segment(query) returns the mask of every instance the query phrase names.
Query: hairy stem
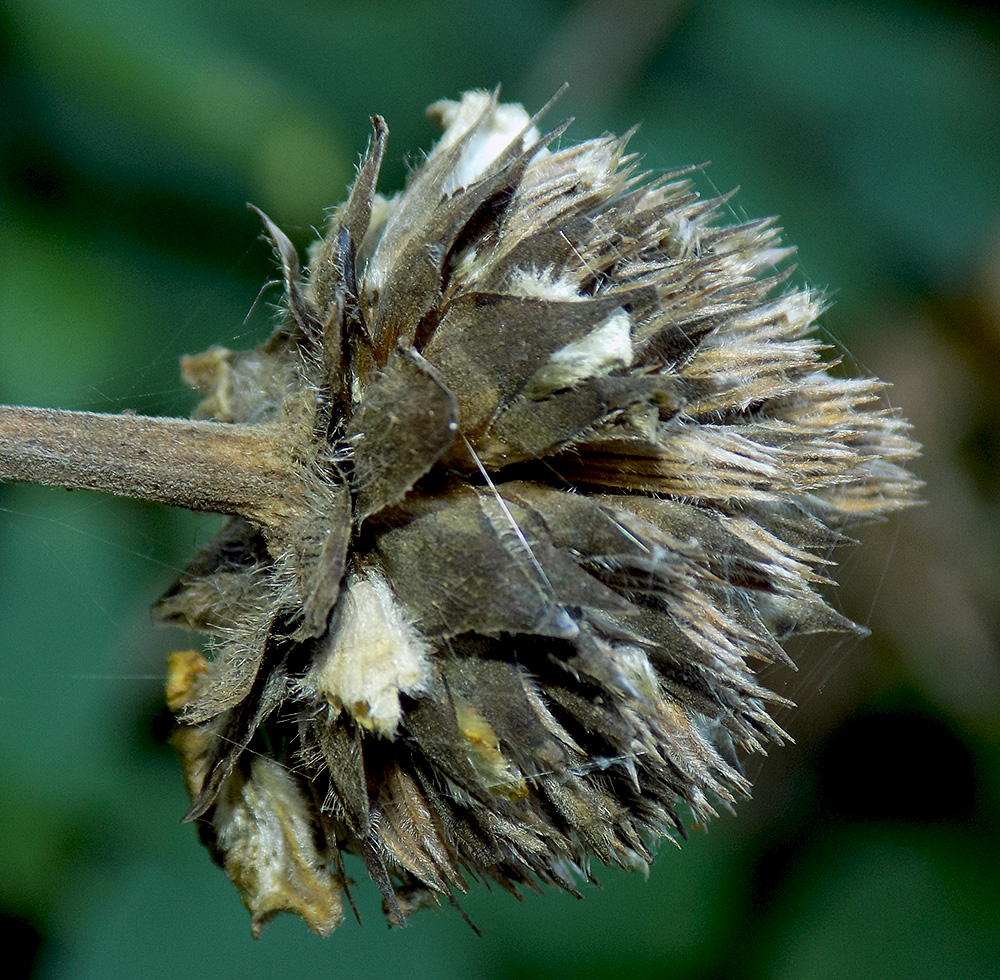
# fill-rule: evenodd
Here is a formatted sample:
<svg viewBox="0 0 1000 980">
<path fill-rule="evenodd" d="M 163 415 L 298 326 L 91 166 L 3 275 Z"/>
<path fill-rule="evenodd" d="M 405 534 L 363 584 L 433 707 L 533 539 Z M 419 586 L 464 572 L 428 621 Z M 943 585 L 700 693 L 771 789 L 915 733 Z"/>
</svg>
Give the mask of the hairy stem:
<svg viewBox="0 0 1000 980">
<path fill-rule="evenodd" d="M 0 406 L 0 480 L 38 483 L 74 489 L 90 489 L 197 510 L 242 516 L 262 526 L 277 527 L 285 522 L 299 495 L 291 458 L 276 427 L 178 419 Z"/>
</svg>

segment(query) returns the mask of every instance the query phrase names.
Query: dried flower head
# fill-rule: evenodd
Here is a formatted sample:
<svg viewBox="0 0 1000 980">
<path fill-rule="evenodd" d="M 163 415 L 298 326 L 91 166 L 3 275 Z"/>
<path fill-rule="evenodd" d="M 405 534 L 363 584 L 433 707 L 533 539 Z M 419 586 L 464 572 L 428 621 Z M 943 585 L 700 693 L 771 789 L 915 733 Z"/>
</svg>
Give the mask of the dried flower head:
<svg viewBox="0 0 1000 980">
<path fill-rule="evenodd" d="M 523 109 L 478 92 L 432 107 L 445 133 L 397 197 L 375 192 L 388 131 L 380 118 L 347 202 L 336 210 L 303 275 L 291 242 L 261 214 L 283 267 L 287 316 L 267 343 L 246 353 L 215 348 L 183 362 L 184 377 L 205 396 L 193 421 L 3 409 L 0 476 L 93 487 L 232 516 L 156 607 L 158 619 L 213 635 L 212 656 L 172 655 L 167 698 L 180 717 L 175 738 L 201 836 L 243 895 L 257 933 L 273 915 L 290 909 L 325 936 L 344 918 L 344 852 L 360 856 L 381 892 L 389 921 L 467 889 L 470 877 L 492 879 L 513 892 L 542 883 L 573 890 L 592 862 L 640 868 L 652 859 L 650 841 L 682 832 L 685 814 L 699 821 L 748 790 L 736 758 L 784 735 L 767 712 L 780 698 L 759 684 L 753 667 L 787 659 L 781 643 L 793 634 L 854 628 L 821 598 L 826 554 L 849 525 L 911 504 L 916 483 L 901 466 L 916 451 L 899 416 L 880 407 L 880 382 L 833 375 L 813 331 L 822 301 L 774 268 L 788 255 L 771 220 L 720 226 L 723 199 L 702 201 L 681 173 L 653 179 L 635 172 L 624 140 L 609 136 L 554 150 L 564 126 L 542 137 Z"/>
</svg>

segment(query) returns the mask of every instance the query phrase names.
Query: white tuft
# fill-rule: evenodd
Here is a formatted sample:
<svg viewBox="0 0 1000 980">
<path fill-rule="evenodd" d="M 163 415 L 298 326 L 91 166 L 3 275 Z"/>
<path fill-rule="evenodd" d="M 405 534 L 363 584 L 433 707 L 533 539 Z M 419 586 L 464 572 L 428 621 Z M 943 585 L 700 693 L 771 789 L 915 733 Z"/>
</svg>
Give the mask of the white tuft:
<svg viewBox="0 0 1000 980">
<path fill-rule="evenodd" d="M 475 131 L 466 139 L 454 168 L 443 190 L 447 195 L 474 182 L 486 174 L 492 165 L 516 138 L 524 133 L 527 144 L 540 138 L 537 129 L 529 126 L 530 117 L 521 105 L 513 104 L 491 104 L 492 96 L 482 91 L 464 93 L 460 102 L 443 100 L 430 107 L 429 112 L 438 118 L 445 129 L 432 154 L 436 154 L 457 144 L 475 126 Z"/>
<path fill-rule="evenodd" d="M 618 309 L 599 325 L 584 336 L 567 344 L 550 355 L 548 362 L 535 374 L 530 383 L 531 396 L 537 397 L 561 389 L 572 387 L 590 378 L 602 376 L 618 368 L 628 367 L 632 364 L 633 352 L 631 337 L 631 318 L 624 309 Z"/>
<path fill-rule="evenodd" d="M 333 628 L 323 651 L 319 654 L 306 683 L 333 706 L 347 711 L 364 727 L 384 736 L 393 736 L 401 718 L 400 693 L 417 694 L 425 688 L 428 677 L 428 645 L 407 619 L 387 582 L 374 572 L 351 576 L 339 604 Z"/>
<path fill-rule="evenodd" d="M 551 266 L 541 270 L 517 268 L 513 273 L 508 287 L 511 294 L 540 299 L 567 300 L 575 300 L 584 301 L 590 298 L 579 293 L 579 283 L 575 278 L 557 275 Z"/>
</svg>

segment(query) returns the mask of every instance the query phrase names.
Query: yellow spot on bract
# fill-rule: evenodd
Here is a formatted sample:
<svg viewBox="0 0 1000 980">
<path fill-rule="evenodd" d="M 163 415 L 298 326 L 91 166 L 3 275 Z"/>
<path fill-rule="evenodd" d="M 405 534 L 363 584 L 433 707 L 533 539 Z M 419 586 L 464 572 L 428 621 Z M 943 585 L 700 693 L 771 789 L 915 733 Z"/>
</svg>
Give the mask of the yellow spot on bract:
<svg viewBox="0 0 1000 980">
<path fill-rule="evenodd" d="M 522 799 L 528 794 L 527 783 L 515 767 L 510 764 L 501 751 L 498 736 L 492 727 L 474 707 L 456 700 L 456 718 L 460 734 L 470 745 L 469 759 L 476 771 L 483 779 L 491 793 L 514 801 Z"/>
<path fill-rule="evenodd" d="M 499 741 L 495 732 L 486 720 L 472 707 L 463 707 L 456 710 L 458 724 L 460 732 L 464 738 L 468 740 L 483 757 L 493 761 L 499 761 L 503 759 L 499 749 Z"/>
<path fill-rule="evenodd" d="M 167 656 L 167 675 L 165 695 L 168 707 L 175 712 L 179 711 L 191 697 L 191 689 L 199 676 L 208 670 L 209 663 L 197 650 L 171 651 Z"/>
</svg>

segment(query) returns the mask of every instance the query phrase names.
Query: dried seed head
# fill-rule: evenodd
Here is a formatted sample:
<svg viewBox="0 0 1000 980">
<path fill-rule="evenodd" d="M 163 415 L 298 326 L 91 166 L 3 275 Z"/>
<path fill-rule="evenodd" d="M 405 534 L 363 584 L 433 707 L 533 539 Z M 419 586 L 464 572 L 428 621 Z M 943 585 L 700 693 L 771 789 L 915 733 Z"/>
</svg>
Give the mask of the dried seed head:
<svg viewBox="0 0 1000 980">
<path fill-rule="evenodd" d="M 825 553 L 851 524 L 912 504 L 917 484 L 902 466 L 916 451 L 902 419 L 879 406 L 880 382 L 834 376 L 812 331 L 822 302 L 807 290 L 789 288 L 774 266 L 788 255 L 771 220 L 721 227 L 721 200 L 702 201 L 682 175 L 636 175 L 623 138 L 606 137 L 558 150 L 522 109 L 478 92 L 432 107 L 446 131 L 401 194 L 386 200 L 375 189 L 388 131 L 380 118 L 348 201 L 336 211 L 304 274 L 290 241 L 262 214 L 285 273 L 287 318 L 263 347 L 244 353 L 215 348 L 183 362 L 184 377 L 203 392 L 199 423 L 8 411 L 0 476 L 99 488 L 234 515 L 157 606 L 159 619 L 215 635 L 213 659 L 181 653 L 170 660 L 170 703 L 180 714 L 175 738 L 202 837 L 243 894 L 257 933 L 276 912 L 294 910 L 324 936 L 343 918 L 343 852 L 360 855 L 382 893 L 390 922 L 486 877 L 511 890 L 551 883 L 572 891 L 592 859 L 633 868 L 652 860 L 648 841 L 681 832 L 685 812 L 700 820 L 748 790 L 733 750 L 754 751 L 783 734 L 767 712 L 780 698 L 759 684 L 753 666 L 787 659 L 780 643 L 793 634 L 854 628 L 820 597 Z"/>
</svg>

